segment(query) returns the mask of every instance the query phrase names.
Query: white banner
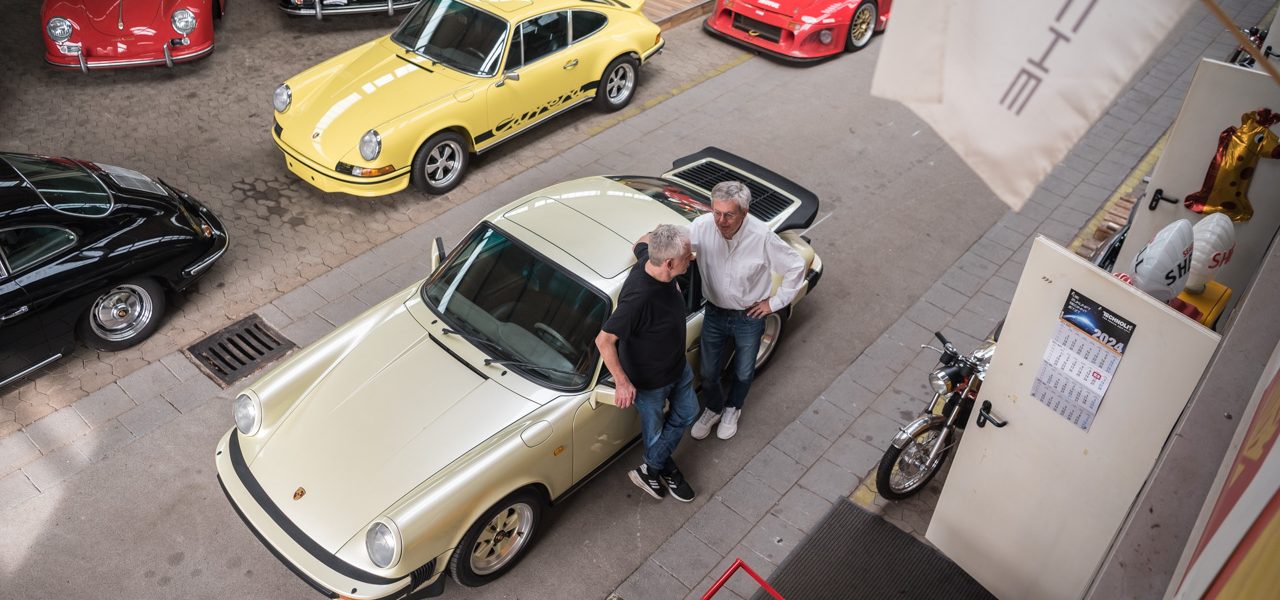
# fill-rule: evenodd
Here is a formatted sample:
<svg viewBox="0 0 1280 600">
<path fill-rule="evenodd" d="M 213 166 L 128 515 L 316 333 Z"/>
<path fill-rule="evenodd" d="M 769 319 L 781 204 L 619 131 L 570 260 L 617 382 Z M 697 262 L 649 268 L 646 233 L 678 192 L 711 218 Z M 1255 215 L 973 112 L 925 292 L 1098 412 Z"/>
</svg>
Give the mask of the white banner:
<svg viewBox="0 0 1280 600">
<path fill-rule="evenodd" d="M 1042 180 L 1095 122 L 1195 0 L 896 0 L 870 90 L 875 95 L 903 102 L 939 133 L 1004 202 L 1018 210 Z"/>
</svg>

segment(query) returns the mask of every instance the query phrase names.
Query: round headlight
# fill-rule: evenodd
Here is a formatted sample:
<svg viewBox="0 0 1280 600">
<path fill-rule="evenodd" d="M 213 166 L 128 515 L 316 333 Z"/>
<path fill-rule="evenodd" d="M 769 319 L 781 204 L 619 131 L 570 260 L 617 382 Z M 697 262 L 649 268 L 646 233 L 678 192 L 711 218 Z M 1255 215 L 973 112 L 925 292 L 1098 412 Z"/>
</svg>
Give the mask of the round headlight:
<svg viewBox="0 0 1280 600">
<path fill-rule="evenodd" d="M 261 413 L 260 406 L 257 400 L 247 394 L 241 394 L 233 401 L 233 412 L 237 429 L 243 435 L 254 435 L 261 425 Z"/>
<path fill-rule="evenodd" d="M 395 564 L 398 558 L 398 535 L 387 522 L 379 521 L 372 524 L 366 532 L 366 548 L 372 562 L 380 568 L 387 568 Z"/>
<path fill-rule="evenodd" d="M 282 113 L 288 110 L 291 104 L 292 95 L 291 90 L 287 84 L 280 84 L 275 90 L 273 94 L 273 106 L 276 111 Z"/>
<path fill-rule="evenodd" d="M 946 371 L 942 370 L 937 370 L 930 373 L 928 379 L 930 387 L 938 394 L 946 394 L 952 392 L 952 382 Z"/>
<path fill-rule="evenodd" d="M 63 42 L 69 39 L 73 31 L 72 23 L 67 19 L 59 17 L 54 17 L 49 20 L 47 24 L 47 34 L 56 42 Z"/>
<path fill-rule="evenodd" d="M 362 157 L 366 160 L 371 161 L 375 159 L 379 156 L 381 148 L 381 140 L 380 136 L 376 130 L 370 130 L 362 136 L 359 145 L 359 151 Z"/>
<path fill-rule="evenodd" d="M 818 35 L 819 40 L 822 44 L 827 45 L 831 44 L 833 40 L 833 35 L 830 29 L 825 29 L 820 31 Z"/>
<path fill-rule="evenodd" d="M 172 14 L 171 21 L 174 30 L 185 36 L 195 29 L 197 19 L 191 10 L 183 8 L 177 10 Z"/>
</svg>

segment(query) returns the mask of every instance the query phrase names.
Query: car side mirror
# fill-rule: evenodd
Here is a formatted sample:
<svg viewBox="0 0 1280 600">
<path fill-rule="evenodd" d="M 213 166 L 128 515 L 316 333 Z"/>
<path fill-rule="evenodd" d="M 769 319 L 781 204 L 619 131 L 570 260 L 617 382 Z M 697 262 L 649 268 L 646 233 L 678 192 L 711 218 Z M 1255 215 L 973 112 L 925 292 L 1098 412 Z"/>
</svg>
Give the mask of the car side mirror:
<svg viewBox="0 0 1280 600">
<path fill-rule="evenodd" d="M 434 273 L 443 261 L 445 257 L 444 243 L 441 237 L 436 237 L 432 246 L 431 255 L 431 272 Z"/>
<path fill-rule="evenodd" d="M 602 404 L 616 406 L 616 389 L 611 385 L 607 385 L 602 383 L 597 385 L 591 394 L 590 399 L 593 409 Z"/>
<path fill-rule="evenodd" d="M 520 74 L 515 71 L 505 71 L 502 75 L 499 81 L 495 85 L 495 87 L 500 87 L 504 85 L 506 81 L 520 81 Z"/>
</svg>

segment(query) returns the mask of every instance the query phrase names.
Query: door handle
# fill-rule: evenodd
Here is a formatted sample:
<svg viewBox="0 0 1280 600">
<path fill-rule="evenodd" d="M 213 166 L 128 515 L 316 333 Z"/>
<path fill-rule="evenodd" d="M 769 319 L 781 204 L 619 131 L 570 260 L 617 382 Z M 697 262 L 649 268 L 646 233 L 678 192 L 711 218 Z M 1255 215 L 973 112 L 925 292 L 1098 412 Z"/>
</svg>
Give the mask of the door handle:
<svg viewBox="0 0 1280 600">
<path fill-rule="evenodd" d="M 990 412 L 992 405 L 990 401 L 983 401 L 980 411 L 976 420 L 976 424 L 980 427 L 985 427 L 988 421 L 997 428 L 1004 428 L 1008 423 L 991 414 Z"/>
<path fill-rule="evenodd" d="M 19 316 L 28 312 L 29 310 L 29 306 L 23 306 L 8 312 L 3 315 L 0 315 L 0 321 L 5 321 Z"/>
<path fill-rule="evenodd" d="M 579 63 L 578 59 L 573 59 L 565 64 L 562 69 L 569 70 L 575 68 Z"/>
</svg>

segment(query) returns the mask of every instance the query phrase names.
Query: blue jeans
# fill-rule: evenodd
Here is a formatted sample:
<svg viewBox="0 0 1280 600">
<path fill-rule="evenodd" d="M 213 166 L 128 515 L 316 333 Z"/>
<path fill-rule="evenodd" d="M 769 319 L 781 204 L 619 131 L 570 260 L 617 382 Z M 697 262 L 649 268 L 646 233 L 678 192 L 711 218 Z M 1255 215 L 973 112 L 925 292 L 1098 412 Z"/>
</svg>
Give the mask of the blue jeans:
<svg viewBox="0 0 1280 600">
<path fill-rule="evenodd" d="M 755 374 L 755 362 L 765 328 L 765 319 L 749 317 L 744 310 L 725 310 L 708 303 L 705 308 L 701 336 L 701 376 L 704 399 L 708 409 L 718 413 L 722 412 L 726 405 L 738 409 L 742 408 Z M 726 400 L 721 381 L 721 374 L 727 355 L 731 349 L 733 353 L 731 373 L 733 381 Z"/>
<path fill-rule="evenodd" d="M 641 420 L 645 462 L 652 473 L 664 472 L 668 465 L 668 460 L 683 436 L 685 429 L 691 425 L 697 417 L 699 406 L 693 387 L 693 376 L 691 368 L 686 363 L 679 379 L 674 383 L 659 388 L 645 390 L 637 389 L 634 403 Z M 671 407 L 664 417 L 663 410 L 669 399 Z"/>
</svg>

